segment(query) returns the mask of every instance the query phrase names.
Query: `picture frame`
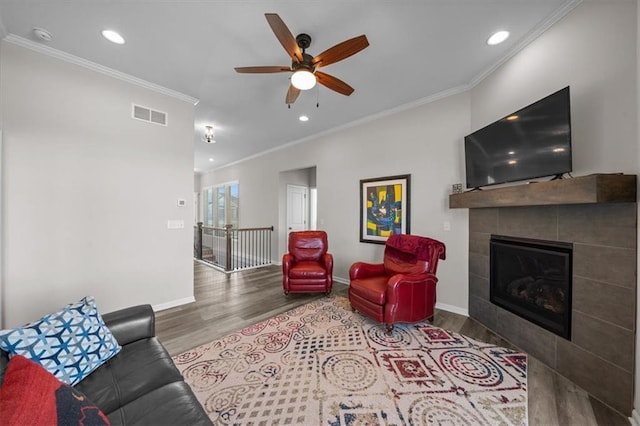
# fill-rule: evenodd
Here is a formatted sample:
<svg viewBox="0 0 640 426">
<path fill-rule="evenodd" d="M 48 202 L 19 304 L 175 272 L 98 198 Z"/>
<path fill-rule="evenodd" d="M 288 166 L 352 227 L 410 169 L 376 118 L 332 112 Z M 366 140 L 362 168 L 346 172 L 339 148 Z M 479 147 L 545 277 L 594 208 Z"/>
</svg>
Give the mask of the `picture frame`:
<svg viewBox="0 0 640 426">
<path fill-rule="evenodd" d="M 389 236 L 396 234 L 410 234 L 410 186 L 411 174 L 400 175 L 360 180 L 360 242 L 379 244 L 384 244 Z"/>
</svg>

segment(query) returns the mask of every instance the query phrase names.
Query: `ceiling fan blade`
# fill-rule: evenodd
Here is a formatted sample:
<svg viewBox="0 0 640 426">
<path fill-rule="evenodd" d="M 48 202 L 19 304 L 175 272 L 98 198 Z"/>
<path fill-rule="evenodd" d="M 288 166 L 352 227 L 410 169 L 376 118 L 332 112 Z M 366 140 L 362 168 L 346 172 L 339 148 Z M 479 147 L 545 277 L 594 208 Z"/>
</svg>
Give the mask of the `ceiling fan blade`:
<svg viewBox="0 0 640 426">
<path fill-rule="evenodd" d="M 290 67 L 286 66 L 251 66 L 249 67 L 234 67 L 235 71 L 239 73 L 270 73 L 287 72 L 291 71 Z"/>
<path fill-rule="evenodd" d="M 300 49 L 297 44 L 296 40 L 286 25 L 279 16 L 278 14 L 272 13 L 266 13 L 265 16 L 273 32 L 291 58 L 297 62 L 301 62 L 303 57 Z"/>
<path fill-rule="evenodd" d="M 355 54 L 369 46 L 369 43 L 365 35 L 361 35 L 340 43 L 328 49 L 314 57 L 312 63 L 317 67 L 323 67 L 333 63 L 337 62 Z"/>
<path fill-rule="evenodd" d="M 316 70 L 315 74 L 318 83 L 319 83 L 330 89 L 347 96 L 351 95 L 355 91 L 352 87 L 343 81 L 335 77 L 325 73 Z"/>
<path fill-rule="evenodd" d="M 286 104 L 290 105 L 294 103 L 300 93 L 300 90 L 296 88 L 292 85 L 290 85 L 286 96 Z"/>
</svg>

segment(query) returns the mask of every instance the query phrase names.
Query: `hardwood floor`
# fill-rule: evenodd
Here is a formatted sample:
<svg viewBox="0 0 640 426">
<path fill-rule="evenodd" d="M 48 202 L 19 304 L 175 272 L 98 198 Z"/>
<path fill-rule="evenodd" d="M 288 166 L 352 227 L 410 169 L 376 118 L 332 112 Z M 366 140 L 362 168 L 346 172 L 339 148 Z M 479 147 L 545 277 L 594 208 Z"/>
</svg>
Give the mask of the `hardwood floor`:
<svg viewBox="0 0 640 426">
<path fill-rule="evenodd" d="M 271 266 L 227 275 L 200 263 L 194 262 L 194 287 L 196 302 L 156 313 L 156 333 L 172 356 L 192 348 L 220 338 L 227 334 L 324 296 L 320 294 L 283 294 L 281 280 L 281 267 Z M 533 426 L 570 425 L 629 425 L 628 419 L 592 397 L 584 391 L 534 358 L 529 355 L 528 369 L 529 424 Z M 515 347 L 472 319 L 445 311 L 437 310 L 434 325 L 483 341 L 515 349 Z M 334 282 L 333 295 L 347 296 L 347 286 Z"/>
</svg>

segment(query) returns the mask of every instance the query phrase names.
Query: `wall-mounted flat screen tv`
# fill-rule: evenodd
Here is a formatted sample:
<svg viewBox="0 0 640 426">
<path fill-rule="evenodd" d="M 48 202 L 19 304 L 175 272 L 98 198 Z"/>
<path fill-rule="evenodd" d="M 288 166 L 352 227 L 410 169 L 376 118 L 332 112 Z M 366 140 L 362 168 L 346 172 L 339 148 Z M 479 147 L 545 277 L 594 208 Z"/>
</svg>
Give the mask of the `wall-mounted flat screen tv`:
<svg viewBox="0 0 640 426">
<path fill-rule="evenodd" d="M 572 171 L 570 93 L 569 87 L 566 87 L 465 137 L 466 187 L 472 188 L 550 176 L 561 176 Z"/>
</svg>

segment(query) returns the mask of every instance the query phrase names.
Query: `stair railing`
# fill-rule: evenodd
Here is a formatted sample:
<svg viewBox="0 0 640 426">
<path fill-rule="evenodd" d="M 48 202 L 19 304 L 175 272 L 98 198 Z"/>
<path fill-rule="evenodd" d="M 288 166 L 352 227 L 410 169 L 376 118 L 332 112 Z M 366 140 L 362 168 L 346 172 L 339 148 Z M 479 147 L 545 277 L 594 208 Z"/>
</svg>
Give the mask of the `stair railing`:
<svg viewBox="0 0 640 426">
<path fill-rule="evenodd" d="M 250 228 L 235 228 L 231 225 L 226 225 L 222 228 L 204 226 L 202 222 L 198 222 L 194 229 L 194 258 L 207 263 L 216 268 L 228 272 L 232 272 L 265 266 L 272 265 L 271 246 L 271 240 L 274 227 Z"/>
</svg>

